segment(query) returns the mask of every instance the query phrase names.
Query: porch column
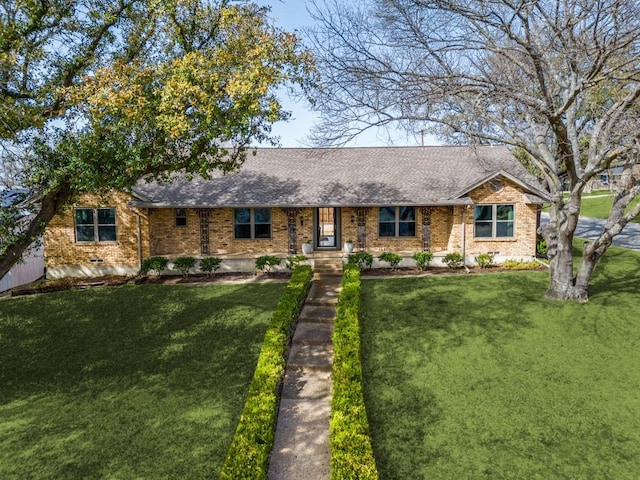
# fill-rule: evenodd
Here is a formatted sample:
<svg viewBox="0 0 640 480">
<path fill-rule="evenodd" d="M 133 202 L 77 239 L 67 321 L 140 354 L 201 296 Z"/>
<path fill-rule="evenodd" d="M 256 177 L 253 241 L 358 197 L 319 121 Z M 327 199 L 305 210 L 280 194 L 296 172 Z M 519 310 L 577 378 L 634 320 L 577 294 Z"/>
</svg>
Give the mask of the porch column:
<svg viewBox="0 0 640 480">
<path fill-rule="evenodd" d="M 200 223 L 200 237 L 201 255 L 210 255 L 209 223 L 210 209 L 203 208 L 197 210 L 199 215 Z"/>
<path fill-rule="evenodd" d="M 357 207 L 355 209 L 357 224 L 356 245 L 357 251 L 366 251 L 366 216 L 368 209 L 367 207 Z"/>
<path fill-rule="evenodd" d="M 433 207 L 424 207 L 421 209 L 422 219 L 422 251 L 430 251 L 431 245 L 431 218 Z"/>
<path fill-rule="evenodd" d="M 297 221 L 298 215 L 302 209 L 295 207 L 287 207 L 281 209 L 287 214 L 288 245 L 288 253 L 293 255 L 297 255 Z"/>
</svg>

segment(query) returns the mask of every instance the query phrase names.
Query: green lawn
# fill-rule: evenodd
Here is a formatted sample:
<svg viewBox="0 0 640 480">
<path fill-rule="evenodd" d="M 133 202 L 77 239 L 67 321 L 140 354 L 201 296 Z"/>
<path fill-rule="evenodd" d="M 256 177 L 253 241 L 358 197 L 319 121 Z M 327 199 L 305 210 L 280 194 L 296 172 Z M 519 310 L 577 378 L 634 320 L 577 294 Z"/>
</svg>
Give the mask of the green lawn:
<svg viewBox="0 0 640 480">
<path fill-rule="evenodd" d="M 370 422 L 374 451 L 381 479 L 589 479 L 637 479 L 640 468 L 640 287 L 640 254 L 612 247 L 598 268 L 588 304 L 580 305 L 543 300 L 548 273 L 510 273 L 489 275 L 363 280 L 361 320 L 366 404 Z"/>
<path fill-rule="evenodd" d="M 0 479 L 133 479 L 182 479 L 217 478 L 241 412 L 269 318 L 283 289 L 283 284 L 190 287 L 157 285 L 129 286 L 63 292 L 0 301 Z"/>
<path fill-rule="evenodd" d="M 613 198 L 608 191 L 598 191 L 591 194 L 584 194 L 580 214 L 583 217 L 607 219 L 613 203 Z M 635 199 L 628 208 L 630 208 L 637 204 L 640 200 L 640 199 Z M 640 223 L 640 216 L 632 220 L 633 222 Z M 549 211 L 546 207 L 544 211 Z M 565 194 L 565 198 L 569 195 Z"/>
</svg>

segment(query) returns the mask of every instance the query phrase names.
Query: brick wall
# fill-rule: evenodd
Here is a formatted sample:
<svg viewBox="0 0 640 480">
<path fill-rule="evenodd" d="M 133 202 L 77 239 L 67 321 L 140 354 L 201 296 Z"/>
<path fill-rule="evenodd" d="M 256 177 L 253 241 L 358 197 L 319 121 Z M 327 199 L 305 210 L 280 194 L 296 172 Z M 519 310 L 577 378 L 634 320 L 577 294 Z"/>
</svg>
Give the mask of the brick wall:
<svg viewBox="0 0 640 480">
<path fill-rule="evenodd" d="M 288 219 L 284 210 L 280 208 L 271 208 L 272 234 L 270 239 L 234 239 L 233 208 L 212 208 L 209 213 L 208 222 L 209 250 L 211 255 L 244 253 L 251 254 L 286 253 L 288 248 Z M 196 209 L 187 209 L 187 226 L 176 226 L 174 209 L 168 208 L 152 210 L 149 218 L 151 245 L 151 254 L 173 256 L 184 255 L 201 256 L 201 234 L 199 213 Z M 297 221 L 298 237 L 298 249 L 300 250 L 304 238 L 312 238 L 313 228 L 313 222 L 312 209 L 302 209 L 303 225 L 300 225 L 299 216 Z"/>
<path fill-rule="evenodd" d="M 504 179 L 502 180 L 503 188 L 496 192 L 492 191 L 486 183 L 468 194 L 475 204 L 514 204 L 515 215 L 514 238 L 474 238 L 474 207 L 455 206 L 453 210 L 453 224 L 448 249 L 448 251 L 462 252 L 462 231 L 460 222 L 464 211 L 465 223 L 466 254 L 469 258 L 479 254 L 495 252 L 502 257 L 527 257 L 535 255 L 536 241 L 537 205 L 524 204 L 524 195 L 518 186 Z"/>
<path fill-rule="evenodd" d="M 399 252 L 414 252 L 423 250 L 422 223 L 422 208 L 416 206 L 416 237 L 379 237 L 378 230 L 379 207 L 369 207 L 366 213 L 366 250 L 372 252 L 382 252 L 386 251 Z M 451 231 L 451 207 L 432 207 L 431 220 L 430 251 L 441 251 L 447 248 Z M 356 241 L 357 235 L 357 217 L 355 208 L 342 208 L 343 239 L 351 239 Z M 350 221 L 354 216 L 354 222 Z"/>
<path fill-rule="evenodd" d="M 135 209 L 127 207 L 130 197 L 124 194 L 113 194 L 108 196 L 86 195 L 54 217 L 44 235 L 47 271 L 57 270 L 71 274 L 68 269 L 84 270 L 92 273 L 115 267 L 138 271 L 137 212 L 140 216 L 142 258 L 157 255 L 174 257 L 181 255 L 201 256 L 201 225 L 198 209 L 187 209 L 187 226 L 175 226 L 175 212 L 173 208 Z M 500 239 L 474 238 L 474 207 L 431 207 L 430 248 L 433 252 L 462 251 L 462 228 L 461 221 L 464 211 L 465 223 L 466 256 L 471 257 L 482 253 L 499 252 L 499 256 L 524 257 L 535 255 L 537 205 L 527 205 L 518 186 L 504 179 L 502 189 L 495 192 L 485 184 L 470 192 L 469 197 L 477 204 L 511 203 L 515 205 L 515 237 Z M 269 253 L 285 254 L 288 248 L 288 219 L 285 209 L 272 207 L 272 239 L 242 240 L 234 239 L 233 222 L 233 208 L 211 208 L 208 217 L 209 255 L 223 255 L 244 254 L 252 256 Z M 75 242 L 74 207 L 81 208 L 116 207 L 117 242 Z M 387 251 L 407 253 L 422 250 L 422 209 L 416 206 L 416 237 L 378 237 L 378 207 L 366 208 L 366 248 L 372 253 Z M 300 208 L 296 214 L 297 248 L 301 253 L 303 241 L 314 237 L 314 208 Z M 341 209 L 339 242 L 357 239 L 357 216 L 355 208 L 345 207 Z"/>
<path fill-rule="evenodd" d="M 45 232 L 44 239 L 46 263 L 47 269 L 54 272 L 58 269 L 65 268 L 78 269 L 78 274 L 83 275 L 79 270 L 89 266 L 85 274 L 90 274 L 90 267 L 95 267 L 94 272 L 109 271 L 109 268 L 123 267 L 136 272 L 138 267 L 137 216 L 135 211 L 126 206 L 130 199 L 128 195 L 115 193 L 107 196 L 84 195 L 74 204 L 66 207 L 52 219 Z M 76 242 L 75 233 L 74 208 L 116 208 L 116 222 L 117 240 L 113 242 Z M 148 230 L 145 216 L 141 215 L 141 229 L 143 244 L 148 243 Z M 143 256 L 148 253 L 148 248 L 143 248 Z"/>
</svg>

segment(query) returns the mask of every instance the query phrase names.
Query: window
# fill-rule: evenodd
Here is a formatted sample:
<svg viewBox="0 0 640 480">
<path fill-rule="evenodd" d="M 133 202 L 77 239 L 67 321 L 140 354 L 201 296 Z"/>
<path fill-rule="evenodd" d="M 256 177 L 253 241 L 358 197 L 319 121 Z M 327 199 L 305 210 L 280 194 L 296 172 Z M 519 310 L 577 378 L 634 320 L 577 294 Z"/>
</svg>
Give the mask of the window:
<svg viewBox="0 0 640 480">
<path fill-rule="evenodd" d="M 271 238 L 271 208 L 236 208 L 234 211 L 234 237 L 237 239 L 267 239 Z"/>
<path fill-rule="evenodd" d="M 116 241 L 117 237 L 116 232 L 116 225 L 115 208 L 101 208 L 97 209 L 81 208 L 75 209 L 75 220 L 76 242 L 105 242 Z"/>
<path fill-rule="evenodd" d="M 401 206 L 395 207 L 392 206 L 388 207 L 379 207 L 379 237 L 412 237 L 416 235 L 415 207 Z"/>
<path fill-rule="evenodd" d="M 508 238 L 514 236 L 514 205 L 506 205 L 501 204 L 497 205 L 479 205 L 475 206 L 474 224 L 474 236 L 477 238 Z"/>
<path fill-rule="evenodd" d="M 186 226 L 187 224 L 187 213 L 185 209 L 181 209 L 177 208 L 179 209 L 175 209 L 175 226 Z"/>
</svg>

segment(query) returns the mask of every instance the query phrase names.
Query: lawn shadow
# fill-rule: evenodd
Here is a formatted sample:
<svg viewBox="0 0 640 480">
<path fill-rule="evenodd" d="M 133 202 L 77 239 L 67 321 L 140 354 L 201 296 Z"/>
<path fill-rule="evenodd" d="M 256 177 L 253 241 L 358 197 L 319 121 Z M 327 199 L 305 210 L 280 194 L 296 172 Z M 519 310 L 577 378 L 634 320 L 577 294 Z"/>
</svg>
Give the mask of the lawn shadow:
<svg viewBox="0 0 640 480">
<path fill-rule="evenodd" d="M 417 382 L 416 372 L 421 370 L 425 364 L 433 364 L 436 356 L 442 359 L 442 352 L 464 348 L 467 343 L 478 340 L 498 348 L 535 326 L 525 311 L 543 301 L 548 279 L 544 273 L 518 272 L 517 273 L 423 278 L 364 280 L 361 299 L 363 306 L 361 314 L 363 370 L 366 403 L 370 422 L 372 443 L 381 478 L 423 479 L 426 466 L 450 461 L 450 452 L 435 445 L 425 444 L 425 440 L 446 420 L 446 407 L 428 382 Z M 416 446 L 420 453 L 416 458 Z"/>
<path fill-rule="evenodd" d="M 624 299 L 624 294 L 631 295 L 636 295 L 638 292 L 638 283 L 640 279 L 640 255 L 636 252 L 624 248 L 612 246 L 605 253 L 594 270 L 589 291 L 590 300 L 601 299 L 608 301 L 619 301 Z M 580 254 L 582 250 L 577 250 Z"/>
<path fill-rule="evenodd" d="M 254 285 L 227 286 L 219 296 L 211 296 L 201 287 L 194 288 L 150 285 L 116 287 L 84 291 L 62 292 L 4 302 L 1 308 L 9 320 L 0 324 L 0 382 L 3 386 L 0 396 L 4 401 L 16 395 L 24 396 L 50 390 L 71 388 L 83 382 L 98 382 L 117 379 L 134 382 L 142 376 L 165 375 L 172 388 L 196 389 L 204 371 L 225 371 L 228 375 L 225 386 L 233 389 L 245 381 L 234 374 L 245 369 L 244 361 L 255 361 L 267 323 L 252 321 L 259 313 L 272 311 L 276 303 L 267 300 Z M 273 290 L 271 297 L 279 297 Z"/>
</svg>

